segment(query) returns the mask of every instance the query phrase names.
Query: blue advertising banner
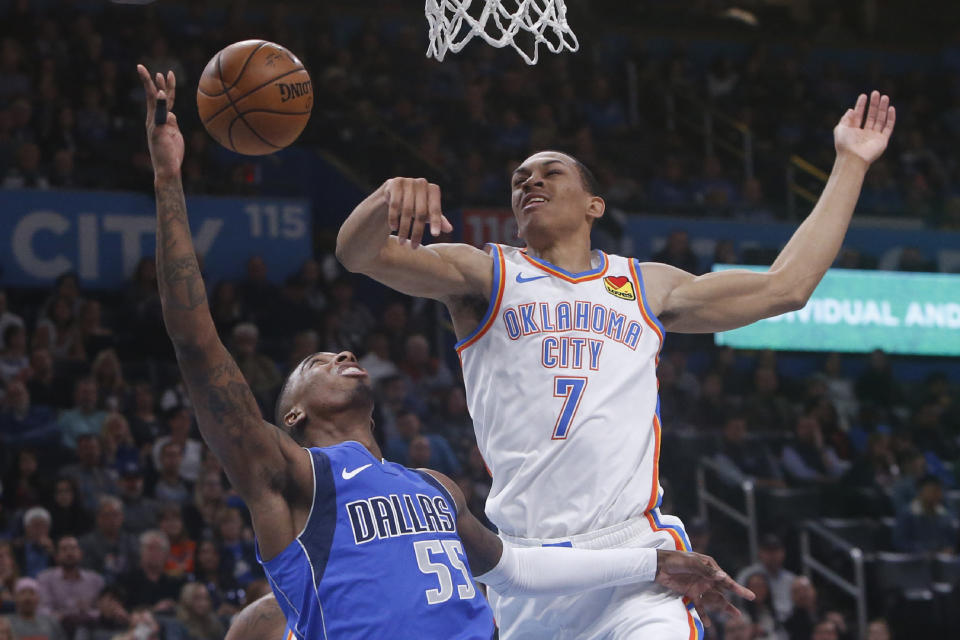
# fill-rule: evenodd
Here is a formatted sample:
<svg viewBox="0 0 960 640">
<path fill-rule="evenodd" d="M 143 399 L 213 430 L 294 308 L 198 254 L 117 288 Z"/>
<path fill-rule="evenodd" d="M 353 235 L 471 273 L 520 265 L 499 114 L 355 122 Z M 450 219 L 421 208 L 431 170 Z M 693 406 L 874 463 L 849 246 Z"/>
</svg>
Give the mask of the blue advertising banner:
<svg viewBox="0 0 960 640">
<path fill-rule="evenodd" d="M 48 286 L 59 274 L 75 270 L 85 288 L 102 289 L 122 286 L 130 277 L 141 258 L 155 254 L 155 206 L 153 197 L 142 194 L 69 191 L 0 190 L 0 282 L 8 286 Z M 312 223 L 309 201 L 274 198 L 266 199 L 203 197 L 188 197 L 187 204 L 195 247 L 204 260 L 204 270 L 209 282 L 244 276 L 246 260 L 255 255 L 261 255 L 267 264 L 269 278 L 277 283 L 297 270 L 312 253 Z"/>
</svg>

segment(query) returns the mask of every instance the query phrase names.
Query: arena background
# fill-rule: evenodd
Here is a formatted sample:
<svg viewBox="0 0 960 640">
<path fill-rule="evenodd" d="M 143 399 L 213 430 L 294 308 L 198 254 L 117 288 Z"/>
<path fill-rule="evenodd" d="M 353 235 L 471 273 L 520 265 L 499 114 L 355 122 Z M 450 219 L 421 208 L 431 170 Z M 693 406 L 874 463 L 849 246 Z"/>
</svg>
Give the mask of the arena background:
<svg viewBox="0 0 960 640">
<path fill-rule="evenodd" d="M 957 462 L 960 449 L 960 365 L 960 284 L 960 135 L 960 6 L 953 2 L 696 0 L 572 1 L 568 17 L 582 44 L 578 54 L 543 54 L 537 67 L 478 41 L 440 63 L 426 59 L 426 22 L 417 2 L 0 2 L 0 478 L 0 607 L 19 638 L 132 638 L 147 609 L 154 638 L 221 638 L 233 612 L 267 590 L 253 553 L 247 512 L 200 441 L 163 327 L 153 262 L 152 173 L 143 133 L 143 96 L 133 66 L 175 71 L 181 91 L 176 110 L 187 144 L 183 182 L 216 322 L 267 415 L 290 364 L 315 350 L 353 349 L 378 382 L 377 432 L 390 459 L 456 476 L 480 518 L 489 480 L 473 440 L 447 317 L 436 304 L 402 297 L 342 270 L 331 253 L 338 225 L 363 196 L 391 176 L 423 176 L 441 185 L 456 240 L 516 242 L 508 201 L 508 172 L 533 149 L 559 148 L 573 153 L 598 173 L 609 208 L 593 239 L 607 251 L 661 261 L 701 274 L 717 264 L 767 265 L 811 206 L 832 160 L 832 126 L 860 92 L 875 88 L 891 95 L 899 120 L 890 147 L 869 173 L 837 270 L 827 277 L 847 278 L 807 313 L 740 336 L 668 336 L 659 370 L 662 408 L 664 511 L 683 517 L 695 546 L 760 592 L 765 578 L 749 566 L 759 555 L 774 563 L 782 547 L 787 571 L 811 577 L 812 585 L 778 572 L 773 594 L 743 606 L 751 625 L 717 622 L 708 638 L 868 638 L 867 621 L 885 618 L 897 639 L 943 636 L 960 623 Z M 302 58 L 314 81 L 315 103 L 310 123 L 296 145 L 269 157 L 242 157 L 218 147 L 199 125 L 192 94 L 206 61 L 224 45 L 250 37 L 279 41 Z M 77 555 L 78 538 L 89 607 L 53 597 L 49 581 L 17 583 Z M 40 612 L 30 617 L 29 593 L 37 593 Z M 869 638 L 891 637 L 875 622 Z"/>
</svg>

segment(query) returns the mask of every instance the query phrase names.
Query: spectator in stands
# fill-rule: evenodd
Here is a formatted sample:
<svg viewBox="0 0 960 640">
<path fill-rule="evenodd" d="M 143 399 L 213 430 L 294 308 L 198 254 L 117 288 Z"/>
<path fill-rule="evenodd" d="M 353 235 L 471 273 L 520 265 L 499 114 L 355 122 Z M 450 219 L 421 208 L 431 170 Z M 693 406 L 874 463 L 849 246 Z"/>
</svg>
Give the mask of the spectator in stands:
<svg viewBox="0 0 960 640">
<path fill-rule="evenodd" d="M 75 321 L 75 314 L 72 300 L 64 295 L 58 295 L 49 303 L 47 315 L 39 320 L 36 326 L 33 339 L 31 343 L 34 348 L 40 347 L 49 349 L 55 358 L 70 360 L 81 360 L 85 358 L 83 346 L 78 327 Z"/>
<path fill-rule="evenodd" d="M 199 476 L 202 463 L 203 446 L 201 442 L 189 437 L 192 425 L 192 414 L 190 410 L 184 407 L 178 407 L 167 411 L 166 421 L 169 435 L 158 438 L 152 449 L 153 462 L 156 468 L 162 468 L 161 453 L 164 447 L 171 442 L 179 445 L 182 453 L 179 471 L 179 476 L 190 483 L 194 483 Z"/>
<path fill-rule="evenodd" d="M 10 621 L 6 616 L 0 616 L 0 640 L 17 640 L 14 636 Z"/>
<path fill-rule="evenodd" d="M 4 349 L 6 345 L 3 337 L 8 327 L 13 326 L 17 326 L 24 327 L 24 322 L 22 317 L 9 309 L 8 304 L 7 294 L 4 289 L 0 289 L 0 349 Z"/>
<path fill-rule="evenodd" d="M 27 385 L 30 397 L 37 406 L 60 407 L 64 404 L 61 401 L 63 394 L 59 387 L 63 386 L 57 382 L 53 359 L 48 349 L 42 348 L 36 348 L 31 352 L 29 374 Z"/>
<path fill-rule="evenodd" d="M 327 347 L 331 347 L 334 351 L 347 350 L 360 352 L 364 343 L 364 339 L 375 324 L 374 317 L 366 305 L 355 299 L 355 291 L 351 280 L 347 277 L 340 277 L 331 284 L 331 304 L 326 313 L 328 323 L 326 339 Z M 402 342 L 396 345 L 399 349 Z"/>
<path fill-rule="evenodd" d="M 0 619 L 3 614 L 12 612 L 14 607 L 14 597 L 15 585 L 20 576 L 20 572 L 14 555 L 14 551 L 12 545 L 9 541 L 0 539 Z"/>
<path fill-rule="evenodd" d="M 16 153 L 17 159 L 16 165 L 8 170 L 3 178 L 0 187 L 8 189 L 39 189 L 44 190 L 50 188 L 50 182 L 41 164 L 41 151 L 38 145 L 29 142 L 21 144 Z"/>
<path fill-rule="evenodd" d="M 684 168 L 683 161 L 674 154 L 666 157 L 663 163 L 661 174 L 652 179 L 647 186 L 646 191 L 651 204 L 671 208 L 680 208 L 689 206 L 693 202 L 691 189 Z M 663 256 L 669 256 L 670 252 L 670 240 Z M 686 256 L 676 255 L 681 261 L 693 255 L 690 254 Z M 686 242 L 684 238 L 683 241 L 677 241 L 677 247 L 682 246 Z M 697 273 L 677 264 L 669 263 L 691 272 Z M 696 268 L 696 261 L 685 263 Z M 665 262 L 655 256 L 654 261 Z M 673 232 L 685 234 L 686 232 Z"/>
<path fill-rule="evenodd" d="M 91 640 L 111 640 L 119 632 L 128 628 L 130 621 L 130 615 L 123 603 L 126 595 L 122 589 L 115 585 L 109 585 L 102 590 L 98 596 L 96 602 L 97 613 L 95 621 L 90 625 L 89 632 Z"/>
<path fill-rule="evenodd" d="M 882 618 L 878 618 L 869 622 L 867 632 L 867 640 L 892 640 L 892 633 L 886 620 Z"/>
<path fill-rule="evenodd" d="M 655 254 L 651 260 L 671 265 L 694 274 L 701 274 L 699 260 L 691 248 L 688 233 L 682 230 L 675 230 L 670 233 L 662 250 Z"/>
<path fill-rule="evenodd" d="M 31 396 L 27 387 L 18 379 L 7 384 L 5 397 L 0 405 L 0 443 L 10 447 L 35 446 L 55 446 L 59 444 L 60 436 L 55 414 L 51 407 L 31 404 Z"/>
<path fill-rule="evenodd" d="M 841 356 L 835 352 L 828 355 L 824 363 L 823 372 L 817 376 L 826 384 L 828 396 L 842 417 L 849 422 L 854 419 L 858 412 L 858 401 L 855 393 L 853 380 L 843 374 Z"/>
<path fill-rule="evenodd" d="M 26 640 L 66 640 L 67 637 L 58 622 L 53 618 L 38 612 L 40 595 L 40 589 L 36 579 L 26 577 L 18 579 L 15 589 L 15 613 L 9 617 L 14 638 Z"/>
<path fill-rule="evenodd" d="M 105 400 L 111 396 L 124 396 L 127 391 L 117 354 L 112 348 L 116 340 L 113 331 L 102 324 L 102 308 L 100 302 L 93 300 L 86 300 L 81 307 L 78 324 L 80 336 L 84 346 L 84 352 L 88 354 L 97 354 L 91 367 L 93 375 L 97 380 L 101 398 L 101 406 L 107 406 Z"/>
<path fill-rule="evenodd" d="M 190 501 L 192 492 L 192 485 L 186 482 L 180 475 L 180 469 L 182 462 L 182 447 L 178 442 L 168 441 L 160 448 L 160 464 L 157 471 L 158 475 L 149 493 L 152 497 L 161 502 L 175 502 L 182 505 Z"/>
<path fill-rule="evenodd" d="M 855 387 L 857 396 L 861 402 L 867 402 L 880 407 L 889 408 L 902 402 L 903 394 L 900 385 L 895 378 L 886 355 L 882 350 L 877 349 L 871 353 L 868 367 L 857 379 Z"/>
<path fill-rule="evenodd" d="M 389 439 L 384 450 L 385 457 L 390 460 L 406 466 L 413 466 L 410 456 L 414 441 L 421 437 L 427 439 L 427 447 L 420 443 L 416 449 L 418 453 L 428 451 L 428 464 L 422 465 L 439 471 L 452 477 L 460 474 L 460 464 L 457 458 L 446 439 L 440 434 L 429 434 L 425 436 L 421 435 L 422 425 L 420 418 L 413 411 L 405 411 L 398 416 L 397 423 L 398 436 Z"/>
<path fill-rule="evenodd" d="M 214 287 L 211 293 L 210 302 L 211 314 L 219 334 L 228 334 L 243 318 L 243 307 L 237 291 L 236 285 L 230 280 L 221 280 Z"/>
<path fill-rule="evenodd" d="M 899 470 L 890 447 L 890 438 L 889 433 L 875 432 L 868 437 L 866 452 L 856 459 L 844 477 L 845 482 L 855 486 L 877 488 L 885 490 L 890 490 L 899 476 Z"/>
<path fill-rule="evenodd" d="M 129 388 L 123 376 L 121 363 L 114 349 L 109 348 L 97 353 L 91 366 L 91 374 L 95 379 L 98 392 L 98 406 L 111 411 L 122 411 L 128 403 Z"/>
<path fill-rule="evenodd" d="M 81 502 L 75 482 L 72 478 L 65 476 L 59 476 L 55 482 L 52 502 L 49 506 L 52 520 L 51 537 L 58 540 L 64 535 L 79 536 L 88 532 L 93 527 L 91 512 L 84 508 Z"/>
<path fill-rule="evenodd" d="M 957 548 L 958 524 L 956 515 L 949 512 L 943 503 L 943 486 L 941 480 L 936 475 L 927 475 L 919 482 L 917 497 L 904 509 L 897 514 L 897 522 L 894 532 L 894 545 L 898 550 L 908 552 L 955 553 Z"/>
<path fill-rule="evenodd" d="M 156 528 L 160 507 L 157 500 L 143 496 L 143 474 L 139 463 L 134 460 L 125 460 L 119 468 L 119 496 L 123 504 L 124 518 L 124 530 L 132 534 L 137 535 L 148 529 Z"/>
<path fill-rule="evenodd" d="M 841 640 L 839 630 L 835 622 L 829 619 L 823 619 L 815 625 L 812 635 L 810 636 L 811 640 Z"/>
<path fill-rule="evenodd" d="M 747 576 L 744 584 L 757 596 L 753 601 L 743 601 L 743 608 L 752 621 L 754 636 L 757 640 L 787 640 L 785 633 L 772 605 L 769 581 L 764 573 L 757 571 Z"/>
<path fill-rule="evenodd" d="M 225 567 L 216 544 L 212 539 L 200 540 L 197 545 L 194 566 L 194 574 L 190 577 L 191 581 L 197 582 L 205 585 L 211 598 L 213 608 L 219 616 L 228 617 L 240 610 L 244 592 L 230 571 L 229 567 Z"/>
<path fill-rule="evenodd" d="M 743 614 L 740 616 L 731 616 L 726 619 L 723 628 L 722 640 L 756 640 L 756 636 L 753 623 L 748 614 Z"/>
<path fill-rule="evenodd" d="M 17 454 L 16 468 L 11 470 L 3 481 L 4 489 L 3 497 L 6 508 L 11 510 L 24 509 L 40 504 L 42 496 L 47 495 L 47 486 L 38 470 L 37 455 L 35 450 L 23 447 Z"/>
<path fill-rule="evenodd" d="M 233 576 L 241 586 L 245 586 L 255 579 L 262 576 L 262 570 L 256 559 L 253 543 L 244 537 L 244 525 L 243 518 L 239 509 L 232 507 L 226 507 L 218 513 L 216 535 L 222 554 L 230 564 L 232 568 L 231 572 Z"/>
<path fill-rule="evenodd" d="M 111 412 L 105 419 L 100 439 L 103 451 L 102 458 L 104 465 L 112 470 L 121 467 L 125 461 L 138 461 L 140 455 L 126 419 L 121 413 Z"/>
<path fill-rule="evenodd" d="M 55 618 L 71 637 L 78 627 L 85 626 L 98 618 L 96 601 L 105 584 L 103 577 L 92 571 L 81 568 L 82 551 L 76 536 L 64 536 L 57 541 L 57 566 L 43 571 L 37 576 L 41 606 Z"/>
<path fill-rule="evenodd" d="M 123 504 L 116 496 L 104 496 L 99 499 L 95 522 L 95 529 L 80 539 L 83 552 L 84 566 L 104 576 L 109 583 L 118 576 L 132 568 L 136 560 L 137 548 L 136 539 L 129 533 L 123 530 L 124 519 Z"/>
<path fill-rule="evenodd" d="M 737 575 L 737 581 L 741 584 L 747 584 L 746 580 L 752 574 L 761 573 L 766 577 L 770 589 L 772 605 L 777 620 L 784 621 L 791 615 L 793 605 L 791 593 L 792 585 L 796 575 L 792 572 L 784 568 L 785 550 L 780 537 L 774 534 L 766 534 L 761 538 L 758 550 L 759 562 L 750 565 L 740 571 Z"/>
<path fill-rule="evenodd" d="M 49 534 L 52 521 L 49 512 L 41 506 L 29 508 L 23 515 L 23 537 L 15 541 L 18 565 L 22 568 L 22 574 L 29 577 L 35 577 L 42 571 L 54 565 L 55 548 Z"/>
<path fill-rule="evenodd" d="M 919 482 L 927 475 L 927 466 L 926 459 L 922 452 L 915 449 L 909 449 L 901 454 L 898 467 L 900 471 L 899 477 L 891 488 L 891 500 L 896 514 L 909 507 L 917 495 Z"/>
<path fill-rule="evenodd" d="M 4 346 L 0 352 L 0 383 L 6 384 L 15 379 L 22 379 L 27 372 L 29 361 L 27 354 L 26 331 L 22 325 L 10 324 L 3 330 L 2 341 Z"/>
<path fill-rule="evenodd" d="M 466 454 L 475 441 L 473 423 L 467 405 L 464 389 L 459 385 L 454 385 L 447 391 L 441 410 L 432 414 L 433 418 L 430 424 L 430 431 L 444 436 L 451 445 L 461 462 L 465 462 Z"/>
<path fill-rule="evenodd" d="M 185 628 L 188 632 L 191 640 L 222 640 L 226 630 L 213 610 L 211 596 L 204 584 L 196 582 L 186 583 L 182 588 L 176 614 L 177 619 Z"/>
<path fill-rule="evenodd" d="M 784 485 L 782 472 L 776 459 L 763 442 L 747 440 L 747 421 L 741 413 L 730 413 L 724 422 L 720 449 L 714 458 L 737 485 L 749 477 L 762 486 L 780 487 Z"/>
<path fill-rule="evenodd" d="M 269 281 L 267 277 L 267 264 L 261 256 L 253 256 L 247 261 L 246 276 L 239 288 L 240 298 L 244 308 L 254 314 L 261 313 L 268 313 L 277 307 L 280 302 L 280 293 L 278 287 Z"/>
<path fill-rule="evenodd" d="M 748 222 L 762 223 L 772 221 L 777 217 L 773 207 L 765 197 L 762 182 L 756 178 L 746 178 L 743 183 L 740 199 L 735 204 L 733 208 L 733 214 L 736 219 Z"/>
<path fill-rule="evenodd" d="M 84 506 L 91 511 L 96 510 L 98 498 L 102 495 L 116 495 L 117 489 L 115 479 L 106 469 L 101 466 L 101 452 L 100 440 L 97 435 L 87 434 L 80 434 L 76 439 L 76 453 L 78 462 L 67 466 L 62 471 L 63 475 L 72 479 L 76 484 Z"/>
<path fill-rule="evenodd" d="M 84 376 L 77 380 L 74 387 L 74 396 L 73 407 L 63 412 L 60 416 L 58 423 L 62 433 L 63 445 L 70 449 L 75 449 L 77 445 L 77 438 L 82 434 L 87 434 L 99 437 L 107 412 L 97 408 L 97 398 L 98 392 L 96 382 L 92 376 Z"/>
<path fill-rule="evenodd" d="M 812 416 L 799 416 L 795 423 L 795 440 L 785 445 L 782 452 L 782 464 L 790 480 L 797 483 L 828 482 L 836 481 L 845 471 L 845 466 L 837 456 L 833 448 L 825 444 L 819 421 Z"/>
<path fill-rule="evenodd" d="M 141 381 L 135 384 L 133 388 L 133 407 L 127 414 L 129 424 L 135 443 L 139 446 L 155 441 L 161 435 L 161 425 L 156 413 L 156 399 L 153 387 L 150 383 Z"/>
<path fill-rule="evenodd" d="M 389 342 L 387 335 L 375 329 L 368 334 L 366 343 L 367 351 L 359 360 L 359 364 L 366 371 L 373 385 L 388 377 L 396 375 L 398 371 L 396 364 L 390 359 Z"/>
<path fill-rule="evenodd" d="M 134 569 L 121 576 L 117 581 L 127 593 L 126 604 L 131 607 L 148 606 L 156 613 L 173 613 L 184 580 L 167 575 L 164 570 L 169 554 L 169 542 L 165 534 L 158 530 L 148 530 L 140 535 L 139 554 L 139 563 Z"/>
<path fill-rule="evenodd" d="M 817 602 L 817 592 L 811 581 L 805 576 L 797 576 L 794 580 L 791 587 L 791 595 L 793 606 L 793 610 L 790 616 L 784 621 L 784 626 L 791 640 L 805 640 L 811 637 L 814 626 L 820 618 Z"/>
<path fill-rule="evenodd" d="M 425 336 L 418 334 L 412 334 L 405 342 L 404 357 L 401 361 L 401 373 L 407 378 L 409 388 L 416 394 L 422 397 L 429 398 L 450 388 L 453 383 L 453 377 L 449 370 L 440 359 L 432 356 L 429 343 Z"/>
<path fill-rule="evenodd" d="M 754 373 L 754 392 L 745 398 L 744 409 L 748 422 L 760 431 L 786 431 L 789 426 L 793 413 L 790 403 L 780 390 L 780 378 L 775 368 L 767 366 L 758 366 Z"/>
<path fill-rule="evenodd" d="M 246 322 L 235 326 L 232 332 L 232 352 L 237 363 L 246 380 L 261 406 L 265 406 L 273 401 L 273 396 L 282 384 L 283 380 L 273 361 L 265 355 L 257 351 L 259 336 L 259 331 L 256 325 Z"/>
<path fill-rule="evenodd" d="M 171 577 L 182 578 L 194 571 L 194 558 L 197 544 L 189 537 L 184 524 L 181 505 L 174 503 L 167 503 L 161 507 L 159 520 L 160 530 L 166 534 L 170 547 L 166 563 L 164 567 L 164 572 Z"/>
<path fill-rule="evenodd" d="M 216 527 L 217 514 L 223 508 L 227 506 L 226 495 L 219 470 L 205 470 L 196 484 L 192 503 L 185 507 L 184 519 L 187 530 L 193 539 L 199 540 L 210 535 Z"/>
</svg>

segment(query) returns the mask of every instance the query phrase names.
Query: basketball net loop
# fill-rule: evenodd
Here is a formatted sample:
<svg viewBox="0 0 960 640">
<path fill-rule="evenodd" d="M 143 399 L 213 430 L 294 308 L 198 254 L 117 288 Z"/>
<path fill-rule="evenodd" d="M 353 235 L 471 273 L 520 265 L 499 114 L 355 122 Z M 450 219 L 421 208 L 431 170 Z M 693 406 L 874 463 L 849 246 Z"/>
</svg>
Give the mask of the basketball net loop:
<svg viewBox="0 0 960 640">
<path fill-rule="evenodd" d="M 499 48 L 511 45 L 529 65 L 535 65 L 538 60 L 539 47 L 543 43 L 553 54 L 566 50 L 574 52 L 580 47 L 577 39 L 567 22 L 564 0 L 476 0 L 484 5 L 477 18 L 468 13 L 475 0 L 426 0 L 425 12 L 429 27 L 430 42 L 426 56 L 442 61 L 447 52 L 458 53 L 475 36 L 480 36 L 490 45 Z M 533 37 L 532 56 L 514 40 L 522 31 L 527 32 Z M 503 5 L 507 3 L 517 6 L 516 10 L 512 12 Z"/>
</svg>

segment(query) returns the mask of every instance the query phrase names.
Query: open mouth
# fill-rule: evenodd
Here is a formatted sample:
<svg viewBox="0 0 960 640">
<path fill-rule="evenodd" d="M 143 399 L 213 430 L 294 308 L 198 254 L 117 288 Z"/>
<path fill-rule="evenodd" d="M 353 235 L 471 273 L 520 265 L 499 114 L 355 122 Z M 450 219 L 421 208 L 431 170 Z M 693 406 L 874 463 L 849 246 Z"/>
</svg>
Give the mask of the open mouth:
<svg viewBox="0 0 960 640">
<path fill-rule="evenodd" d="M 349 377 L 364 377 L 368 375 L 364 370 L 357 365 L 353 364 L 339 366 L 337 371 L 339 375 Z"/>
<path fill-rule="evenodd" d="M 526 210 L 540 206 L 546 203 L 547 201 L 546 197 L 538 194 L 532 194 L 525 197 L 522 202 L 522 209 Z"/>
</svg>

